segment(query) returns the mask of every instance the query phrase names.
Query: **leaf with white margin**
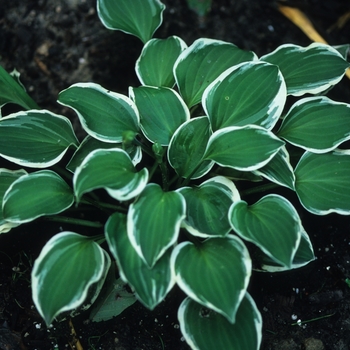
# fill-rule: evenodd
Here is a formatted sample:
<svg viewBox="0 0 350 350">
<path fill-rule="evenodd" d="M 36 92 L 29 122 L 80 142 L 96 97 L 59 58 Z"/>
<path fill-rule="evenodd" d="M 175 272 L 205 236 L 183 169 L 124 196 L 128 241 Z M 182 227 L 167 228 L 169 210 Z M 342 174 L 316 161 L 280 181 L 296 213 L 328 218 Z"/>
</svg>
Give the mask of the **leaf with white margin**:
<svg viewBox="0 0 350 350">
<path fill-rule="evenodd" d="M 127 218 L 127 228 L 129 240 L 138 254 L 151 269 L 159 259 L 163 256 L 167 249 L 175 243 L 178 237 L 181 223 L 185 216 L 186 202 L 181 194 L 173 191 L 164 192 L 158 184 L 151 183 L 147 185 L 143 191 L 134 202 L 130 205 Z"/>
<path fill-rule="evenodd" d="M 78 148 L 73 155 L 66 167 L 70 172 L 74 173 L 76 168 L 80 165 L 86 156 L 91 152 L 97 149 L 123 149 L 123 145 L 121 142 L 120 144 L 104 142 L 96 139 L 88 135 L 83 140 Z M 133 164 L 136 165 L 140 162 L 142 158 L 142 154 L 141 147 L 135 145 L 131 143 L 126 146 L 124 150 L 127 152 L 131 159 Z"/>
<path fill-rule="evenodd" d="M 185 178 L 190 177 L 193 179 L 199 178 L 205 175 L 211 169 L 214 164 L 214 161 L 203 161 L 203 156 L 207 146 L 208 141 L 212 133 L 209 120 L 206 116 L 202 116 L 191 119 L 182 124 L 176 131 L 170 141 L 168 149 L 168 159 L 170 164 L 175 170 L 178 175 Z"/>
<path fill-rule="evenodd" d="M 144 46 L 140 56 L 136 62 L 135 69 L 138 78 L 142 85 L 160 87 L 162 86 L 172 88 L 175 83 L 175 78 L 173 74 L 173 67 L 176 60 L 182 51 L 187 48 L 186 43 L 180 38 L 176 36 L 171 36 L 165 39 L 150 39 Z"/>
<path fill-rule="evenodd" d="M 78 202 L 82 195 L 87 192 L 102 188 L 106 190 L 111 197 L 120 201 L 126 201 L 139 195 L 145 187 L 148 181 L 148 169 L 144 168 L 137 172 L 129 156 L 124 150 L 118 149 L 98 149 L 91 152 L 76 169 L 73 179 L 74 193 Z"/>
<path fill-rule="evenodd" d="M 280 46 L 273 52 L 261 57 L 260 60 L 274 64 L 278 66 L 284 77 L 287 87 L 287 92 L 289 95 L 300 96 L 306 93 L 317 94 L 326 90 L 340 81 L 344 75 L 346 70 L 350 65 L 337 50 L 328 45 L 320 43 L 312 43 L 311 45 L 304 47 L 292 44 L 285 44 Z"/>
<path fill-rule="evenodd" d="M 218 40 L 202 38 L 193 42 L 193 44 L 183 51 L 175 62 L 174 69 L 175 78 L 181 95 L 188 106 L 191 107 L 201 101 L 203 92 L 211 82 L 215 80 L 219 75 L 227 69 L 242 62 L 257 60 L 256 55 L 252 52 L 242 50 L 233 44 Z"/>
<path fill-rule="evenodd" d="M 5 193 L 11 184 L 16 180 L 22 176 L 27 174 L 27 172 L 23 169 L 13 171 L 8 169 L 2 168 L 0 168 L 0 203 L 4 202 L 3 201 L 3 198 Z M 1 207 L 0 216 L 0 234 L 3 233 L 9 232 L 13 227 L 15 227 L 19 226 L 19 223 L 14 223 L 4 220 L 2 208 Z"/>
<path fill-rule="evenodd" d="M 114 30 L 119 30 L 137 37 L 145 44 L 153 35 L 156 29 L 161 25 L 163 17 L 163 13 L 165 6 L 160 0 L 120 0 L 116 1 L 104 0 L 97 0 L 97 13 L 102 23 L 106 28 Z"/>
<path fill-rule="evenodd" d="M 294 256 L 292 264 L 290 268 L 287 267 L 277 263 L 266 255 L 262 253 L 262 257 L 259 257 L 258 260 L 261 265 L 261 269 L 256 269 L 263 272 L 278 272 L 285 271 L 302 267 L 315 260 L 314 250 L 313 249 L 312 244 L 309 237 L 304 228 L 302 228 L 301 235 L 301 239 L 297 250 Z"/>
<path fill-rule="evenodd" d="M 186 341 L 193 350 L 226 350 L 230 349 L 239 350 L 259 350 L 262 337 L 262 318 L 258 309 L 252 297 L 246 293 L 238 308 L 236 316 L 236 320 L 234 324 L 230 323 L 226 318 L 212 310 L 204 308 L 199 304 L 187 297 L 181 304 L 178 311 L 178 317 L 181 331 Z"/>
<path fill-rule="evenodd" d="M 23 175 L 14 181 L 5 192 L 3 199 L 2 208 L 4 220 L 16 223 L 23 223 L 32 221 L 41 216 L 57 214 L 71 207 L 74 202 L 74 196 L 71 187 L 57 174 L 50 170 L 43 170 Z"/>
<path fill-rule="evenodd" d="M 350 139 L 350 105 L 345 103 L 336 102 L 323 96 L 312 97 L 301 99 L 292 106 L 283 120 L 282 124 L 277 133 L 279 137 L 284 139 L 290 143 L 313 153 L 325 153 L 333 150 L 343 142 Z"/>
<path fill-rule="evenodd" d="M 240 200 L 240 195 L 233 182 L 222 176 L 216 176 L 204 182 L 197 187 L 184 187 L 176 190 L 182 194 L 186 201 L 186 217 L 182 224 L 185 229 L 193 235 L 201 237 L 205 237 L 226 236 L 231 230 L 231 226 L 227 214 L 232 203 Z"/>
<path fill-rule="evenodd" d="M 282 186 L 287 187 L 294 191 L 294 185 L 295 179 L 293 167 L 291 167 L 289 153 L 284 145 L 273 158 L 264 166 L 255 171 L 254 170 L 254 174 L 263 176 L 269 180 Z"/>
<path fill-rule="evenodd" d="M 333 212 L 343 215 L 350 215 L 350 151 L 337 149 L 332 152 L 321 154 L 314 154 L 306 151 L 301 158 L 295 169 L 295 189 L 301 203 L 306 210 L 317 215 L 326 215 Z"/>
<path fill-rule="evenodd" d="M 190 119 L 190 113 L 186 105 L 176 91 L 165 87 L 158 87 L 142 86 L 137 88 L 129 87 L 129 97 L 135 102 L 140 114 L 140 122 L 141 128 L 146 138 L 152 142 L 156 142 L 163 146 L 167 146 L 176 129 L 183 123 Z"/>
<path fill-rule="evenodd" d="M 196 244 L 188 241 L 179 244 L 174 248 L 171 259 L 171 265 L 175 274 L 177 283 L 182 290 L 192 299 L 206 307 L 216 311 L 226 317 L 231 323 L 235 322 L 237 310 L 246 292 L 251 274 L 252 265 L 248 250 L 242 241 L 237 236 L 229 235 L 225 237 L 208 238 L 203 242 Z"/>
<path fill-rule="evenodd" d="M 259 126 L 251 125 L 243 127 L 238 127 L 234 126 L 221 129 L 213 133 L 209 140 L 208 145 L 203 158 L 214 161 L 221 166 L 231 167 L 238 170 L 249 171 L 257 170 L 267 164 L 285 143 L 278 138 L 271 132 Z"/>
<path fill-rule="evenodd" d="M 123 141 L 123 133 L 127 131 L 132 131 L 136 133 L 139 131 L 139 113 L 133 101 L 124 95 L 107 90 L 95 83 L 78 83 L 72 85 L 68 88 L 60 92 L 58 98 L 58 102 L 63 105 L 72 108 L 77 114 L 84 130 L 91 136 L 101 141 L 116 143 Z"/>
<path fill-rule="evenodd" d="M 170 250 L 167 251 L 155 264 L 151 269 L 149 267 L 137 253 L 131 244 L 127 234 L 126 221 L 126 215 L 119 213 L 114 213 L 108 220 L 105 226 L 105 235 L 110 249 L 117 262 L 120 275 L 125 282 L 129 284 L 135 292 L 139 301 L 148 308 L 152 310 L 161 302 L 172 288 L 175 283 L 175 279 L 171 272 L 170 263 Z"/>
<path fill-rule="evenodd" d="M 58 234 L 53 237 L 46 243 L 37 259 L 35 260 L 32 272 L 32 295 L 34 303 L 39 313 L 44 319 L 47 326 L 49 326 L 55 317 L 64 311 L 71 310 L 81 305 L 87 297 L 90 286 L 98 282 L 105 276 L 105 271 L 110 267 L 110 258 L 102 248 L 90 238 L 78 234 L 73 232 L 66 231 Z"/>
<path fill-rule="evenodd" d="M 280 195 L 271 194 L 265 196 L 253 205 L 248 205 L 245 201 L 241 201 L 233 203 L 228 214 L 230 222 L 234 231 L 244 239 L 253 243 L 272 259 L 284 266 L 291 268 L 294 256 L 298 248 L 301 237 L 302 225 L 297 211 L 289 201 Z"/>
<path fill-rule="evenodd" d="M 68 118 L 58 115 L 46 110 L 29 110 L 15 113 L 0 119 L 0 155 L 11 162 L 22 166 L 38 168 L 50 167 L 60 161 L 70 146 L 76 147 L 80 144 L 74 133 L 72 125 Z"/>
<path fill-rule="evenodd" d="M 283 77 L 277 66 L 263 62 L 253 62 L 241 63 L 226 70 L 207 87 L 204 92 L 202 98 L 202 105 L 211 122 L 213 131 L 231 126 L 244 126 L 250 124 L 259 125 L 269 130 L 272 129 L 280 117 L 284 107 L 287 95 L 286 85 Z"/>
</svg>

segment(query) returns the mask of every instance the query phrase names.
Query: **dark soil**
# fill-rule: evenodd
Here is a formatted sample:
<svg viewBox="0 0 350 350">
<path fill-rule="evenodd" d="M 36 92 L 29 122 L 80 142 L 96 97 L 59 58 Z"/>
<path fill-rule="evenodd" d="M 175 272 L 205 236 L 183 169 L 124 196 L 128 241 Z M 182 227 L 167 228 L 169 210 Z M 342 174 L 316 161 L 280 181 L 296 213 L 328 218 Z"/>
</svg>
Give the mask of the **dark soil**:
<svg viewBox="0 0 350 350">
<path fill-rule="evenodd" d="M 42 107 L 76 120 L 73 112 L 55 102 L 58 92 L 76 82 L 93 81 L 111 90 L 126 94 L 129 85 L 139 86 L 134 70 L 134 64 L 143 46 L 138 39 L 117 31 L 109 31 L 102 26 L 96 15 L 95 0 L 13 0 L 0 2 L 0 64 L 9 71 L 15 68 L 20 71 L 22 81 L 35 101 Z M 34 260 L 47 240 L 58 231 L 70 229 L 66 225 L 40 224 L 24 225 L 0 237 L 0 349 L 114 349 L 123 350 L 189 349 L 181 337 L 176 314 L 178 306 L 184 296 L 175 288 L 166 300 L 151 313 L 137 302 L 116 318 L 106 322 L 88 323 L 84 314 L 70 320 L 59 322 L 48 330 L 32 304 L 30 285 L 30 271 Z M 317 260 L 302 269 L 278 274 L 257 273 L 253 275 L 250 289 L 264 318 L 263 343 L 261 349 L 288 350 L 343 350 L 350 349 L 350 286 L 345 282 L 350 276 L 350 218 L 336 215 L 314 217 L 298 206 L 303 223 L 313 242 Z M 156 32 L 156 37 L 179 36 L 189 45 L 198 37 L 208 37 L 232 42 L 244 49 L 253 50 L 260 56 L 285 43 L 293 43 L 305 46 L 311 43 L 305 35 L 278 11 L 276 2 L 265 0 L 216 0 L 206 18 L 201 18 L 187 9 L 185 0 L 163 0 L 167 6 L 162 27 Z M 306 13 L 322 36 L 332 45 L 350 43 L 350 19 L 341 27 L 337 25 L 340 17 L 350 11 L 350 1 L 290 0 L 282 3 L 297 6 Z M 350 103 L 350 83 L 345 79 L 327 95 L 336 100 Z M 15 110 L 6 106 L 4 113 Z"/>
</svg>

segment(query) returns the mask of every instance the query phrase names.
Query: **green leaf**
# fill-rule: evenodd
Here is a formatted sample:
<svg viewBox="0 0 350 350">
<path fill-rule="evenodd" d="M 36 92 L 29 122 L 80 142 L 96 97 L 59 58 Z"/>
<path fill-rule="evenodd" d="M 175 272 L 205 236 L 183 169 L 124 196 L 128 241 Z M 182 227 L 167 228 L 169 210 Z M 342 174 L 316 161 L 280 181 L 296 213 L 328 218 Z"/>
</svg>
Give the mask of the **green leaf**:
<svg viewBox="0 0 350 350">
<path fill-rule="evenodd" d="M 14 103 L 19 105 L 26 109 L 39 109 L 39 107 L 26 92 L 22 85 L 19 82 L 19 73 L 15 70 L 12 75 L 8 74 L 0 65 L 0 107 L 1 107 L 8 103 Z"/>
<path fill-rule="evenodd" d="M 350 65 L 342 56 L 338 51 L 330 46 L 320 43 L 313 43 L 305 48 L 297 45 L 289 44 L 281 45 L 273 52 L 261 57 L 259 60 L 278 65 L 285 79 L 287 87 L 287 91 L 289 95 L 300 96 L 306 93 L 317 94 L 338 83 L 342 78 L 346 70 Z"/>
<path fill-rule="evenodd" d="M 155 87 L 141 86 L 141 87 L 129 89 L 129 94 L 139 110 L 141 122 L 141 128 L 145 136 L 152 142 L 156 142 L 162 145 L 167 146 L 176 129 L 183 123 L 190 118 L 190 112 L 177 92 L 169 88 L 161 87 Z"/>
<path fill-rule="evenodd" d="M 212 133 L 209 121 L 209 119 L 205 116 L 192 119 L 182 124 L 176 131 L 170 141 L 168 149 L 168 159 L 170 164 L 175 170 L 178 175 L 185 178 L 190 177 L 193 179 L 199 178 L 206 174 L 213 166 L 214 162 L 210 161 L 202 161 L 207 144 Z"/>
<path fill-rule="evenodd" d="M 33 300 L 38 311 L 43 318 L 48 326 L 59 313 L 76 308 L 84 301 L 88 294 L 89 287 L 101 280 L 105 274 L 110 265 L 110 258 L 98 244 L 86 237 L 73 232 L 64 231 L 58 234 L 53 237 L 46 243 L 39 256 L 35 261 L 32 272 L 32 290 Z"/>
<path fill-rule="evenodd" d="M 210 137 L 204 158 L 214 161 L 220 165 L 230 167 L 238 170 L 251 171 L 261 168 L 269 162 L 284 144 L 284 142 L 278 138 L 271 132 L 261 127 L 253 125 L 249 125 L 244 127 L 238 127 L 234 126 L 221 129 L 217 131 Z"/>
<path fill-rule="evenodd" d="M 138 254 L 148 266 L 152 268 L 156 262 L 166 251 L 171 246 L 177 241 L 181 223 L 185 216 L 186 204 L 182 195 L 176 192 L 164 192 L 158 184 L 151 183 L 147 185 L 143 192 L 139 196 L 134 203 L 130 205 L 128 213 L 127 228 L 129 239 Z"/>
<path fill-rule="evenodd" d="M 271 181 L 283 186 L 287 187 L 294 190 L 294 185 L 295 179 L 293 167 L 291 166 L 289 154 L 284 145 L 273 158 L 264 166 L 253 172 L 257 175 L 261 175 Z"/>
<path fill-rule="evenodd" d="M 145 43 L 152 37 L 155 31 L 162 23 L 162 14 L 166 6 L 158 0 L 120 0 L 116 1 L 102 0 L 97 0 L 97 9 L 98 15 L 101 21 L 106 28 L 114 30 L 120 30 L 124 32 L 138 37 Z"/>
<path fill-rule="evenodd" d="M 302 228 L 300 219 L 298 213 L 290 202 L 282 196 L 272 194 L 264 197 L 254 204 L 249 206 L 245 201 L 241 201 L 233 203 L 229 211 L 229 217 L 232 227 L 242 238 L 251 242 L 258 246 L 262 251 L 275 261 L 286 267 L 291 268 L 293 259 L 300 242 Z"/>
<path fill-rule="evenodd" d="M 88 154 L 88 155 L 76 170 L 73 178 L 74 192 L 78 202 L 82 195 L 87 192 L 102 188 L 106 190 L 111 197 L 121 201 L 125 201 L 135 197 L 141 193 L 148 181 L 148 170 L 145 168 L 137 172 L 128 154 L 124 151 L 120 149 L 111 149 L 107 150 L 101 149 L 97 149 Z"/>
<path fill-rule="evenodd" d="M 242 241 L 237 236 L 229 235 L 223 238 L 208 238 L 203 242 L 196 245 L 188 241 L 181 243 L 175 247 L 172 254 L 171 263 L 176 279 L 177 284 L 189 297 L 206 307 L 216 311 L 226 317 L 231 323 L 235 322 L 237 310 L 246 292 L 251 273 L 251 260 L 247 249 Z"/>
<path fill-rule="evenodd" d="M 228 220 L 227 214 L 230 207 L 233 202 L 240 200 L 240 195 L 233 182 L 222 176 L 216 176 L 204 182 L 197 187 L 185 187 L 178 190 L 184 197 L 186 201 L 186 217 L 182 225 L 193 235 L 202 237 L 219 236 L 226 236 L 231 230 L 231 226 Z"/>
<path fill-rule="evenodd" d="M 350 188 L 349 184 L 350 176 L 350 150 L 335 150 L 335 151 L 323 154 L 314 154 L 306 151 L 295 168 L 295 174 L 296 180 L 295 185 L 295 189 L 302 205 L 310 212 L 319 215 L 325 215 L 334 212 L 345 215 L 350 215 Z"/>
<path fill-rule="evenodd" d="M 71 107 L 78 115 L 81 125 L 88 134 L 99 140 L 107 142 L 122 142 L 124 131 L 132 131 L 136 133 L 139 131 L 139 116 L 138 111 L 134 103 L 128 97 L 105 89 L 98 84 L 90 83 L 77 83 L 62 91 L 59 94 L 58 102 L 65 106 Z"/>
<path fill-rule="evenodd" d="M 3 198 L 5 193 L 11 184 L 16 180 L 22 176 L 27 174 L 27 173 L 24 169 L 14 171 L 2 168 L 0 168 L 0 202 L 1 204 L 3 202 Z M 9 222 L 4 219 L 3 212 L 2 208 L 1 207 L 0 216 L 0 234 L 3 233 L 10 231 L 13 227 L 15 227 L 19 225 L 19 223 L 17 223 Z"/>
<path fill-rule="evenodd" d="M 191 107 L 201 101 L 202 95 L 207 86 L 219 76 L 223 72 L 227 69 L 242 62 L 256 60 L 256 55 L 252 52 L 243 51 L 233 44 L 218 40 L 206 39 L 201 38 L 195 41 L 194 43 L 181 53 L 174 65 L 174 72 L 176 81 L 181 95 L 188 106 Z"/>
<path fill-rule="evenodd" d="M 74 133 L 71 122 L 65 117 L 55 114 L 45 110 L 31 110 L 31 111 L 15 113 L 0 119 L 0 155 L 4 158 L 16 164 L 28 167 L 40 168 L 52 166 L 60 161 L 70 146 L 77 147 L 79 143 Z"/>
<path fill-rule="evenodd" d="M 277 135 L 292 144 L 314 153 L 324 153 L 333 150 L 343 142 L 350 139 L 350 104 L 335 102 L 326 97 L 311 97 L 300 100 L 293 105 L 285 117 L 279 130 L 278 129 Z"/>
<path fill-rule="evenodd" d="M 126 216 L 120 213 L 114 213 L 108 220 L 105 226 L 105 234 L 110 250 L 117 261 L 120 275 L 125 282 L 129 283 L 135 292 L 138 299 L 147 307 L 152 310 L 162 301 L 173 286 L 175 282 L 174 276 L 172 275 L 170 267 L 170 251 L 166 252 L 155 264 L 151 269 L 138 254 L 130 243 L 127 233 L 126 222 Z"/>
<path fill-rule="evenodd" d="M 124 144 L 107 143 L 96 139 L 88 135 L 83 140 L 78 148 L 73 155 L 66 167 L 69 170 L 74 173 L 76 168 L 80 165 L 86 156 L 91 152 L 97 149 L 117 149 L 115 148 L 122 149 Z M 125 151 L 127 152 L 131 159 L 134 165 L 138 164 L 141 160 L 142 157 L 141 148 L 142 147 L 131 144 L 126 147 Z"/>
<path fill-rule="evenodd" d="M 135 70 L 139 80 L 142 85 L 154 86 L 157 87 L 167 87 L 172 88 L 176 82 L 173 73 L 173 67 L 176 60 L 180 54 L 187 46 L 185 42 L 180 38 L 176 36 L 172 36 L 165 39 L 150 39 L 144 46 L 140 56 L 136 62 Z"/>
<path fill-rule="evenodd" d="M 213 131 L 230 126 L 244 126 L 248 124 L 252 124 L 259 125 L 267 129 L 271 130 L 278 120 L 283 110 L 286 99 L 286 86 L 282 75 L 277 66 L 261 62 L 244 62 L 226 70 L 207 87 L 203 94 L 202 102 L 203 107 L 211 122 Z"/>
<path fill-rule="evenodd" d="M 46 215 L 51 215 L 60 213 L 70 207 L 74 203 L 74 198 L 72 190 L 62 178 L 54 172 L 50 170 L 43 170 L 24 175 L 20 177 L 12 183 L 5 193 L 3 199 L 3 215 L 5 220 L 16 223 L 23 223 L 32 221 L 37 218 Z"/>
<path fill-rule="evenodd" d="M 236 321 L 233 325 L 223 316 L 211 310 L 208 310 L 189 298 L 185 299 L 180 306 L 178 312 L 178 317 L 181 331 L 186 341 L 193 350 L 226 350 L 230 349 L 239 350 L 259 350 L 262 336 L 262 318 L 254 301 L 250 295 L 246 293 L 237 311 L 236 317 Z"/>
</svg>

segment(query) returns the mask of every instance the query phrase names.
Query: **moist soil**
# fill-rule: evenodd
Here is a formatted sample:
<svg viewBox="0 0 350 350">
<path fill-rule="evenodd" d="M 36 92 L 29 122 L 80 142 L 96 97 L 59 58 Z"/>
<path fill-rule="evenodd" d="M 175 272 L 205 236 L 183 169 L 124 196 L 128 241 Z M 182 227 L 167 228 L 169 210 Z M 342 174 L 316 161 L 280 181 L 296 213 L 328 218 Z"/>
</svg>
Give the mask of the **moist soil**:
<svg viewBox="0 0 350 350">
<path fill-rule="evenodd" d="M 143 46 L 138 39 L 118 31 L 108 31 L 97 19 L 95 0 L 13 0 L 0 2 L 0 63 L 8 72 L 16 68 L 21 74 L 21 80 L 34 100 L 43 108 L 68 117 L 76 124 L 76 117 L 73 112 L 57 103 L 56 99 L 59 92 L 74 83 L 92 81 L 118 93 L 127 93 L 128 86 L 139 86 L 133 65 Z M 177 308 L 184 296 L 176 287 L 155 310 L 149 311 L 138 302 L 111 320 L 97 323 L 88 321 L 88 314 L 82 314 L 74 318 L 54 323 L 52 327 L 47 328 L 33 305 L 30 286 L 30 272 L 34 260 L 47 240 L 61 230 L 77 230 L 65 224 L 46 223 L 39 220 L 38 223 L 23 225 L 0 237 L 0 349 L 83 349 L 124 350 L 189 349 L 180 332 L 177 317 Z M 263 337 L 261 349 L 288 350 L 304 349 L 309 350 L 350 350 L 350 284 L 346 284 L 350 276 L 350 221 L 347 216 L 331 215 L 319 217 L 309 214 L 301 207 L 293 194 L 288 193 L 288 197 L 296 206 L 313 243 L 317 259 L 303 268 L 283 273 L 253 273 L 249 289 L 263 316 Z M 281 44 L 290 43 L 306 46 L 312 43 L 305 34 L 279 12 L 276 1 L 248 0 L 214 0 L 210 12 L 203 18 L 187 8 L 186 0 L 163 0 L 167 7 L 164 16 L 164 23 L 154 36 L 162 39 L 170 35 L 178 35 L 189 45 L 200 36 L 232 42 L 243 49 L 254 51 L 259 56 L 270 52 Z M 350 43 L 350 22 L 344 15 L 350 11 L 349 0 L 340 1 L 296 0 L 283 2 L 283 4 L 297 7 L 307 14 L 318 31 L 331 45 Z M 350 103 L 350 81 L 346 77 L 327 95 L 335 100 Z M 4 108 L 3 115 L 17 110 L 15 106 Z M 1 167 L 11 168 L 5 161 L 1 161 Z M 85 135 L 76 127 L 80 138 Z M 246 200 L 253 202 L 253 197 Z"/>
</svg>

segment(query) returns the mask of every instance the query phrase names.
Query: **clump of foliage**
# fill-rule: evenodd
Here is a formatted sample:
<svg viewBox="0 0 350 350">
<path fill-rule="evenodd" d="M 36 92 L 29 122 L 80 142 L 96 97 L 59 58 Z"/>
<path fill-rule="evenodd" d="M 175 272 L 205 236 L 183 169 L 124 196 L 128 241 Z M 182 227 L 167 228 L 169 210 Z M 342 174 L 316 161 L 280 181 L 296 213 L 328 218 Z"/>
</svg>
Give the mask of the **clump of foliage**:
<svg viewBox="0 0 350 350">
<path fill-rule="evenodd" d="M 316 43 L 306 47 L 287 44 L 260 58 L 229 43 L 210 39 L 198 39 L 189 46 L 177 36 L 161 39 L 151 38 L 162 21 L 163 4 L 159 0 L 117 1 L 97 0 L 99 18 L 106 27 L 138 36 L 145 44 L 135 67 L 141 86 L 130 87 L 128 97 L 93 83 L 77 83 L 60 92 L 58 102 L 74 110 L 87 136 L 79 142 L 68 118 L 37 107 L 19 83 L 17 75 L 0 70 L 0 102 L 19 104 L 25 110 L 0 118 L 0 155 L 14 164 L 14 169 L 0 169 L 0 194 L 2 201 L 0 227 L 2 233 L 42 217 L 82 224 L 78 232 L 64 231 L 53 236 L 43 248 L 33 267 L 32 276 L 33 301 L 47 325 L 64 312 L 87 307 L 95 301 L 104 284 L 114 285 L 114 280 L 108 277 L 115 260 L 121 279 L 130 285 L 137 299 L 149 309 L 154 309 L 176 284 L 188 295 L 179 307 L 178 314 L 181 330 L 188 344 L 194 349 L 258 349 L 261 341 L 261 316 L 247 289 L 252 271 L 252 259 L 245 242 L 255 245 L 254 266 L 263 271 L 282 271 L 304 266 L 315 258 L 309 237 L 293 204 L 285 197 L 273 192 L 273 188 L 284 187 L 297 196 L 305 209 L 318 216 L 334 212 L 344 215 L 350 214 L 350 151 L 339 147 L 350 138 L 350 105 L 330 100 L 322 95 L 341 79 L 349 65 L 345 58 L 347 46 L 336 48 Z M 105 222 L 90 222 L 77 218 L 75 213 L 92 207 L 107 217 Z M 261 191 L 268 190 L 256 203 L 247 203 L 247 193 Z M 96 236 L 85 235 L 83 225 L 96 226 Z M 74 150 L 67 164 L 62 164 L 70 149 Z M 299 97 L 293 105 L 287 104 L 289 96 Z M 243 193 L 235 187 L 240 181 L 245 183 Z M 100 245 L 107 242 L 109 252 Z"/>
</svg>

